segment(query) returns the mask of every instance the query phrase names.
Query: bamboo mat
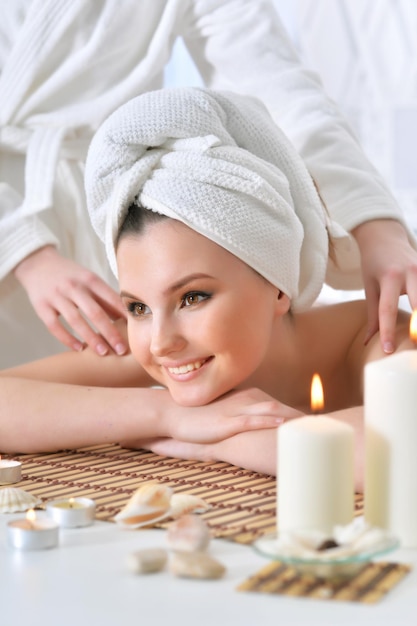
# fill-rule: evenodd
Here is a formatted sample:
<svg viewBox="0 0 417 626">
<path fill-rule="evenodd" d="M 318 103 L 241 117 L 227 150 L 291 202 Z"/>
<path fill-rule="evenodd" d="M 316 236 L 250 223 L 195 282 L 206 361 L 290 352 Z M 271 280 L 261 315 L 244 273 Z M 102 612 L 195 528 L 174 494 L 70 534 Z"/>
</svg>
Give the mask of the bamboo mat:
<svg viewBox="0 0 417 626">
<path fill-rule="evenodd" d="M 238 591 L 253 592 L 326 600 L 357 602 L 368 604 L 373 604 L 379 601 L 410 572 L 411 567 L 404 564 L 384 562 L 368 563 L 355 575 L 348 579 L 326 581 L 321 578 L 299 573 L 291 567 L 279 562 L 271 562 L 236 588 Z"/>
<path fill-rule="evenodd" d="M 124 449 L 117 445 L 103 445 L 48 454 L 19 455 L 12 457 L 22 462 L 22 480 L 14 486 L 24 489 L 45 501 L 61 497 L 85 496 L 96 500 L 96 519 L 111 521 L 114 515 L 121 509 L 133 492 L 144 482 L 153 480 L 169 485 L 177 493 L 190 493 L 200 496 L 210 504 L 210 509 L 202 515 L 209 525 L 215 537 L 228 539 L 247 545 L 262 535 L 276 531 L 276 481 L 273 477 L 246 470 L 224 463 L 206 463 L 162 457 L 146 451 L 136 451 Z M 357 495 L 355 506 L 357 516 L 363 512 L 362 496 Z"/>
</svg>

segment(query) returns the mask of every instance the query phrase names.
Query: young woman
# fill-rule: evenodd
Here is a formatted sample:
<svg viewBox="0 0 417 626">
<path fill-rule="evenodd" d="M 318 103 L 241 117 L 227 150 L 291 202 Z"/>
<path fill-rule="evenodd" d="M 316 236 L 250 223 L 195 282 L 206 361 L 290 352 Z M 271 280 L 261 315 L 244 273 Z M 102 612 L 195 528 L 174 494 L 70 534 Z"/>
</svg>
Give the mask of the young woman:
<svg viewBox="0 0 417 626">
<path fill-rule="evenodd" d="M 411 306 L 417 306 L 417 250 L 412 247 L 399 205 L 367 158 L 342 115 L 323 90 L 319 77 L 302 65 L 271 0 L 138 0 L 79 2 L 71 0 L 0 0 L 0 368 L 9 367 L 69 348 L 80 351 L 83 341 L 102 355 L 112 351 L 122 355 L 127 347 L 111 319 L 123 314 L 103 250 L 89 224 L 83 189 L 83 176 L 87 147 L 95 131 L 107 116 L 130 97 L 161 86 L 175 43 L 182 39 L 205 85 L 215 89 L 227 84 L 231 90 L 256 95 L 266 104 L 277 123 L 283 127 L 308 163 L 332 215 L 353 234 L 360 250 L 369 315 L 369 335 L 381 327 L 381 340 L 389 353 L 395 349 L 393 334 L 400 293 L 407 293 Z"/>
<path fill-rule="evenodd" d="M 365 300 L 324 307 L 311 307 L 326 275 L 350 273 L 349 255 L 343 254 L 335 224 L 328 224 L 320 199 L 303 163 L 256 100 L 198 89 L 179 89 L 148 93 L 121 107 L 101 128 L 91 146 L 86 171 L 87 193 L 92 222 L 105 244 L 110 263 L 117 270 L 122 300 L 127 316 L 127 334 L 131 352 L 124 356 L 98 357 L 92 350 L 63 354 L 3 372 L 0 378 L 0 450 L 21 452 L 44 451 L 108 442 L 151 449 L 160 454 L 205 460 L 221 460 L 262 472 L 275 474 L 276 430 L 281 422 L 309 413 L 311 377 L 318 371 L 325 390 L 326 413 L 354 425 L 357 445 L 357 487 L 362 486 L 362 372 L 366 362 L 384 356 L 377 335 L 364 345 L 368 317 Z M 401 313 L 397 322 L 396 339 L 400 350 L 410 346 L 407 314 Z M 328 268 L 328 229 L 334 235 L 335 264 Z"/>
</svg>

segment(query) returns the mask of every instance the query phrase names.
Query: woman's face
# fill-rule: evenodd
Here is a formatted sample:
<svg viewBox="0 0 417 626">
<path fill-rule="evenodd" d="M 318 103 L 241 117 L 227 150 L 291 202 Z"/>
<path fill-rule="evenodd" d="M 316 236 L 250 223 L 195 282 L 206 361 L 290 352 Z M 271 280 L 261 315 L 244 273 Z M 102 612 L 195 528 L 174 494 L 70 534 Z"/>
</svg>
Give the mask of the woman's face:
<svg viewBox="0 0 417 626">
<path fill-rule="evenodd" d="M 122 298 L 128 312 L 128 336 L 133 356 L 156 381 L 169 389 L 174 401 L 183 406 L 195 406 L 207 404 L 245 381 L 261 364 L 267 351 L 278 302 L 278 290 L 232 254 L 178 221 L 167 219 L 147 227 L 143 234 L 125 236 L 119 243 L 117 254 L 119 280 Z"/>
</svg>

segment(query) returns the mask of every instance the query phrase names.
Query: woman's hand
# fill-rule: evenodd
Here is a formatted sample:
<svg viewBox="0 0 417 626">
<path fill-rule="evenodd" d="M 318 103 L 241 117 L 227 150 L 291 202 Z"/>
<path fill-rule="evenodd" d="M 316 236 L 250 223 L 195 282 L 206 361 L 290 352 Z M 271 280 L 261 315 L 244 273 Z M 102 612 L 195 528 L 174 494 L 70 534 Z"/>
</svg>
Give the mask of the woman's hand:
<svg viewBox="0 0 417 626">
<path fill-rule="evenodd" d="M 185 442 L 167 438 L 156 439 L 139 442 L 134 446 L 125 446 L 132 448 L 149 450 L 158 455 L 180 459 L 204 462 L 226 462 L 235 466 L 257 472 L 272 475 L 276 475 L 277 428 L 243 432 L 221 441 L 209 444 L 201 444 Z"/>
<path fill-rule="evenodd" d="M 202 444 L 208 444 L 222 441 L 242 432 L 272 428 L 276 428 L 285 420 L 301 416 L 301 412 L 282 403 L 266 393 L 256 388 L 231 392 L 205 406 L 197 407 L 182 407 L 175 404 L 169 412 L 169 420 L 166 432 L 169 437 L 178 441 Z"/>
<path fill-rule="evenodd" d="M 385 353 L 391 353 L 396 349 L 395 340 L 395 327 L 398 310 L 398 303 L 400 295 L 407 294 L 412 309 L 417 308 L 417 251 L 412 247 L 405 230 L 401 224 L 394 220 L 373 220 L 360 225 L 353 232 L 360 249 L 363 275 L 368 311 L 368 331 L 366 336 L 365 343 L 379 330 L 382 347 Z"/>
<path fill-rule="evenodd" d="M 170 414 L 170 436 L 125 441 L 120 444 L 126 447 L 150 450 L 159 455 L 198 461 L 223 461 L 256 471 L 275 474 L 276 430 L 284 421 L 302 416 L 303 413 L 280 402 L 259 389 L 249 389 L 230 393 L 204 407 L 176 407 Z"/>
<path fill-rule="evenodd" d="M 241 468 L 270 475 L 276 475 L 277 467 L 277 435 L 279 438 L 279 425 L 273 428 L 267 427 L 238 433 L 227 438 L 210 443 L 195 443 L 162 437 L 133 442 L 126 442 L 126 447 L 149 450 L 159 455 L 188 460 L 207 462 L 226 462 Z M 328 414 L 332 418 L 350 425 L 354 429 L 355 437 L 355 489 L 358 493 L 363 491 L 364 472 L 364 445 L 363 407 L 353 407 Z M 302 417 L 302 413 L 290 409 L 288 419 Z"/>
<path fill-rule="evenodd" d="M 83 341 L 99 355 L 103 356 L 111 350 L 120 355 L 127 351 L 127 343 L 113 323 L 115 319 L 126 317 L 119 295 L 97 275 L 69 259 L 62 257 L 53 246 L 45 246 L 27 257 L 14 269 L 14 274 L 26 291 L 35 311 L 53 336 L 70 349 L 79 351 L 83 349 Z M 72 332 L 66 329 L 62 321 L 66 322 Z M 77 339 L 72 333 L 76 334 L 81 340 Z"/>
</svg>

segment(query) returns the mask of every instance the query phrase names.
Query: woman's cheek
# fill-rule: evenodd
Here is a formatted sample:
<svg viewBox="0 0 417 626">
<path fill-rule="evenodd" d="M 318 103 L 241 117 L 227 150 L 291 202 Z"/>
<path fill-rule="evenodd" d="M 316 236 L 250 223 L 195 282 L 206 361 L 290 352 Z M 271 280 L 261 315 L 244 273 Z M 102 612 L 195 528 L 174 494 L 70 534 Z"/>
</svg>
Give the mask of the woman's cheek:
<svg viewBox="0 0 417 626">
<path fill-rule="evenodd" d="M 144 333 L 140 333 L 139 329 L 137 329 L 137 325 L 131 324 L 133 323 L 128 323 L 128 338 L 129 344 L 132 354 L 135 359 L 140 365 L 145 366 L 147 361 L 146 355 L 150 353 L 146 348 L 146 341 Z"/>
</svg>

